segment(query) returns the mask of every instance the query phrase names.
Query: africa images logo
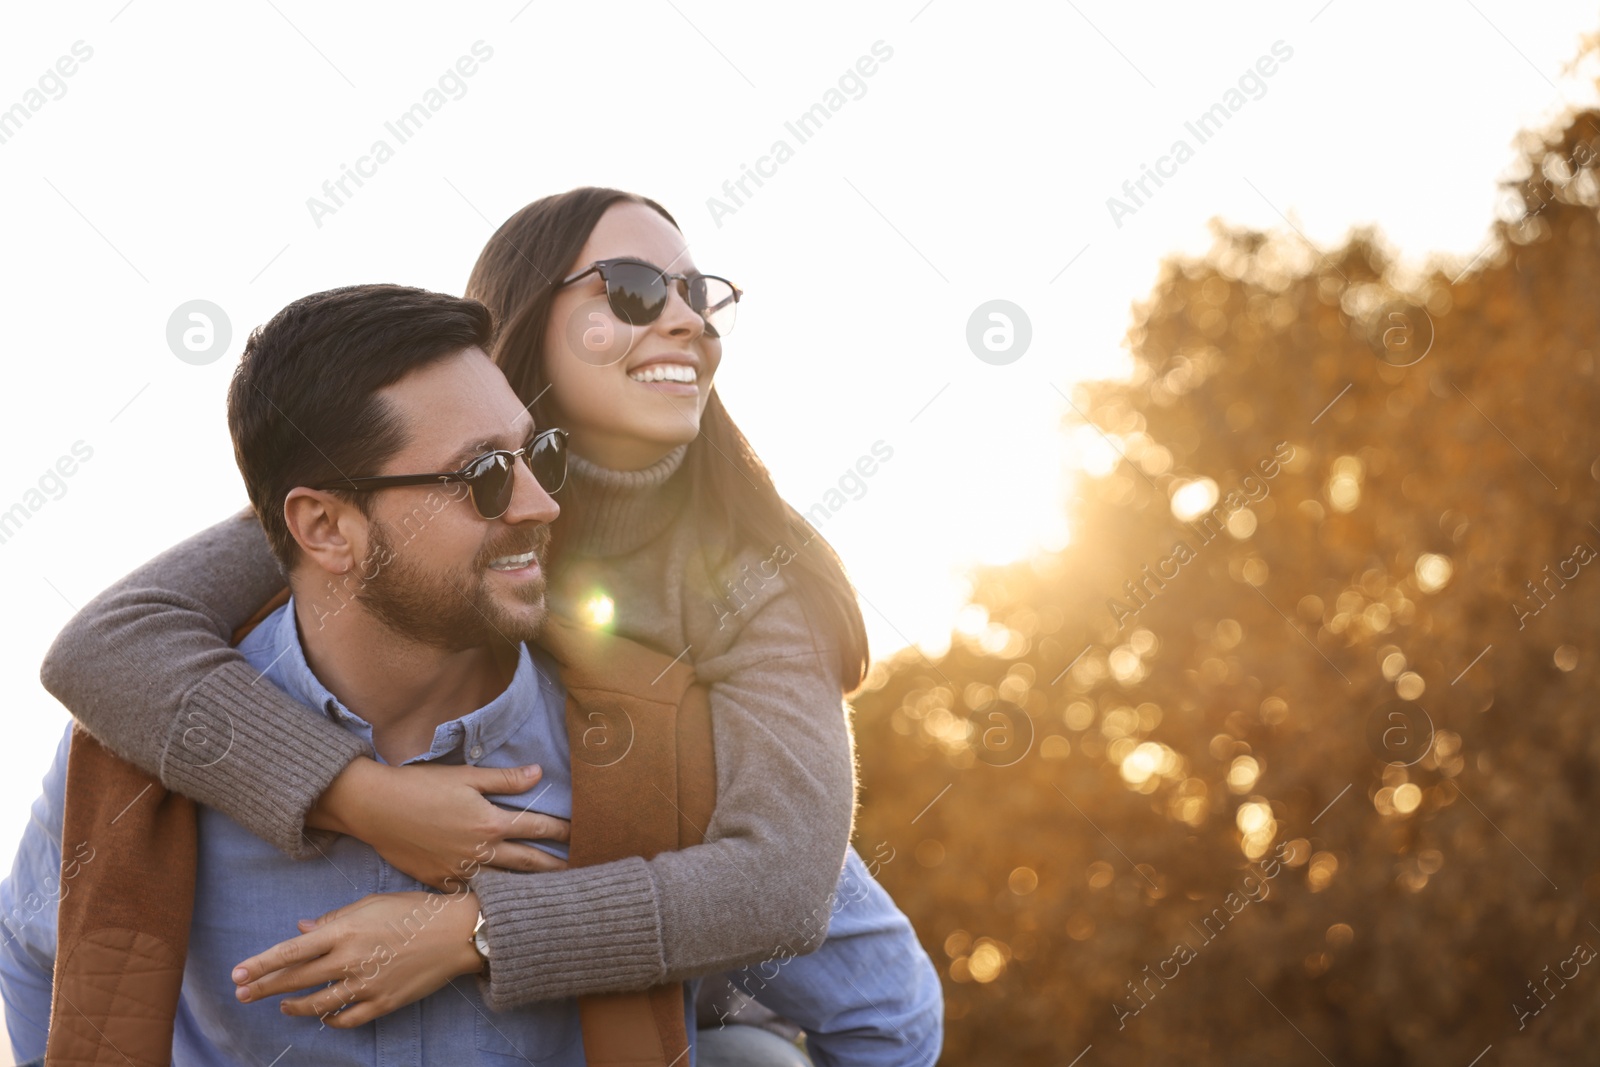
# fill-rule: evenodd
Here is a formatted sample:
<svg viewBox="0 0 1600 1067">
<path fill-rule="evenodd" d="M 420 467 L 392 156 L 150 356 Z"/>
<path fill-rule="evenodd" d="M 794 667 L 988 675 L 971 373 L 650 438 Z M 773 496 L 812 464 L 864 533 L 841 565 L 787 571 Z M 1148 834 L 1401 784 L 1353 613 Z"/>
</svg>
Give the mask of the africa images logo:
<svg viewBox="0 0 1600 1067">
<path fill-rule="evenodd" d="M 1271 55 L 1263 55 L 1237 79 L 1236 86 L 1227 89 L 1219 101 L 1184 125 L 1184 130 L 1196 140 L 1194 147 L 1182 136 L 1173 142 L 1167 153 L 1157 158 L 1153 168 L 1141 163 L 1141 175 L 1123 183 L 1121 191 L 1127 199 L 1108 197 L 1106 203 L 1112 221 L 1119 230 L 1122 226 L 1124 217 L 1136 214 L 1156 192 L 1149 187 L 1152 182 L 1157 190 L 1164 185 L 1163 178 L 1170 179 L 1178 175 L 1178 168 L 1196 155 L 1196 146 L 1203 145 L 1220 133 L 1226 123 L 1252 100 L 1260 100 L 1268 91 L 1267 80 L 1278 71 L 1280 63 L 1288 63 L 1295 51 L 1284 40 L 1277 40 L 1270 47 Z"/>
</svg>

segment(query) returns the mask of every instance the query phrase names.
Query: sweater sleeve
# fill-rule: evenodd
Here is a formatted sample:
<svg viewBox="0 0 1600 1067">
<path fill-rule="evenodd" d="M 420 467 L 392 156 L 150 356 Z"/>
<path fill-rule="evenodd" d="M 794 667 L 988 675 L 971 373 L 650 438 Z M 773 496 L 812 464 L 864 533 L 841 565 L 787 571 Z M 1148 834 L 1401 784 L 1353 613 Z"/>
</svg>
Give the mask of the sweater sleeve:
<svg viewBox="0 0 1600 1067">
<path fill-rule="evenodd" d="M 854 805 L 853 753 L 834 648 L 815 648 L 797 598 L 785 594 L 769 602 L 747 622 L 731 650 L 697 664 L 697 672 L 709 685 L 718 785 L 716 806 L 704 843 L 687 849 L 558 872 L 523 874 L 485 869 L 473 877 L 494 959 L 487 999 L 498 1009 L 565 996 L 636 989 L 761 962 L 781 952 L 796 955 L 815 949 L 826 929 L 848 844 Z"/>
<path fill-rule="evenodd" d="M 306 813 L 349 762 L 366 751 L 361 740 L 266 682 L 231 645 L 231 635 L 286 583 L 254 514 L 247 509 L 172 548 L 132 572 L 88 603 L 63 629 L 44 659 L 40 680 L 97 739 L 173 791 L 220 810 L 284 852 L 299 859 L 316 854 L 314 843 L 303 835 Z"/>
</svg>

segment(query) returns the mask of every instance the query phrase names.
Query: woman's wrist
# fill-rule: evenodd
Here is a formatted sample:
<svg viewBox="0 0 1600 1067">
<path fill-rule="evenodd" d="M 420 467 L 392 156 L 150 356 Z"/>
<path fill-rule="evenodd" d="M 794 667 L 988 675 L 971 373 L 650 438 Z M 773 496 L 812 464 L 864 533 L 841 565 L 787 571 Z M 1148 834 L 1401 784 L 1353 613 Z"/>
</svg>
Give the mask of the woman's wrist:
<svg viewBox="0 0 1600 1067">
<path fill-rule="evenodd" d="M 360 803 L 363 798 L 371 796 L 387 767 L 363 755 L 350 762 L 312 806 L 305 820 L 307 828 L 323 830 L 359 837 L 354 828 L 361 822 Z"/>
<path fill-rule="evenodd" d="M 457 976 L 478 976 L 488 978 L 488 958 L 478 945 L 478 928 L 482 918 L 479 902 L 475 893 L 469 891 L 458 895 L 453 893 L 450 906 L 454 911 L 454 917 L 457 921 L 451 924 L 459 930 L 464 929 L 465 935 L 459 939 L 458 943 L 462 950 Z M 460 920 L 466 921 L 458 926 Z"/>
</svg>

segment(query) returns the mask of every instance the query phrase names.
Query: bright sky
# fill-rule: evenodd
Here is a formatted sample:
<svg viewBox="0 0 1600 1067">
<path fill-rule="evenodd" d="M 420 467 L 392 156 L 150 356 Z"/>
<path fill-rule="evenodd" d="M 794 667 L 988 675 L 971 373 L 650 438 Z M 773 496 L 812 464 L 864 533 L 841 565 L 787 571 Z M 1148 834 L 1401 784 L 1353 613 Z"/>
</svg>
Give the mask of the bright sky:
<svg viewBox="0 0 1600 1067">
<path fill-rule="evenodd" d="M 966 566 L 1062 544 L 1078 457 L 1060 431 L 1073 381 L 1118 372 L 1130 304 L 1147 293 L 1163 253 L 1206 248 L 1211 216 L 1335 243 L 1354 225 L 1376 221 L 1408 259 L 1448 253 L 1464 265 L 1482 248 L 1519 127 L 1544 126 L 1594 92 L 1562 69 L 1600 22 L 1591 3 L 1488 0 L 1406 5 L 1349 0 L 1201 5 L 1182 3 L 818 3 L 795 9 L 718 0 L 623 0 L 615 4 L 328 5 L 286 0 L 217 4 L 100 0 L 86 4 L 12 6 L 0 44 L 0 115 L 17 103 L 29 114 L 0 127 L 0 199 L 8 206 L 0 274 L 9 344 L 0 432 L 0 512 L 20 502 L 76 443 L 93 451 L 0 546 L 6 608 L 0 657 L 13 729 L 0 761 L 0 854 L 9 854 L 65 719 L 37 682 L 38 660 L 72 610 L 137 563 L 244 504 L 223 418 L 224 388 L 245 334 L 293 297 L 345 283 L 388 280 L 459 293 L 483 240 L 524 202 L 581 184 L 611 184 L 656 197 L 680 219 L 700 269 L 731 276 L 749 291 L 717 382 L 789 501 L 808 511 L 881 441 L 893 454 L 822 527 L 859 582 L 877 651 L 947 639 Z M 173 310 L 197 298 L 221 307 L 233 326 L 226 354 L 206 366 L 179 361 L 165 339 Z M 1020 306 L 1032 326 L 1028 350 L 1005 365 L 979 359 L 967 343 L 969 317 L 991 299 Z M 393 151 L 334 211 L 314 218 L 306 203 L 384 139 Z M 1184 140 L 1192 150 L 1132 213 L 1115 220 L 1105 203 Z M 1275 53 L 1242 87 L 1242 106 L 1204 143 L 1185 129 Z M 442 84 L 436 112 L 403 143 L 385 127 Z M 818 103 L 834 111 L 803 142 L 788 126 Z M 767 174 L 733 202 L 722 190 L 749 166 Z"/>
</svg>

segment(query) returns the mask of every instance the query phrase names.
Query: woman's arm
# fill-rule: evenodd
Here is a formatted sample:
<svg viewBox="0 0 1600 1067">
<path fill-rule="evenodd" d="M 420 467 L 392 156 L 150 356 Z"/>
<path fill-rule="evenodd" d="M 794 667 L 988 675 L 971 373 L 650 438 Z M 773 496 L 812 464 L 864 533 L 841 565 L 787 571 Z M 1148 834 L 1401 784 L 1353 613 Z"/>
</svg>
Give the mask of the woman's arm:
<svg viewBox="0 0 1600 1067">
<path fill-rule="evenodd" d="M 854 806 L 853 753 L 834 647 L 821 641 L 816 648 L 796 597 L 784 593 L 765 603 L 747 623 L 730 651 L 696 663 L 698 676 L 709 683 L 719 794 L 704 844 L 646 859 L 634 859 L 532 876 L 485 869 L 471 880 L 483 911 L 494 962 L 488 1000 L 498 1009 L 569 995 L 638 989 L 758 962 L 828 925 L 830 901 L 844 863 Z"/>
<path fill-rule="evenodd" d="M 372 845 L 391 865 L 436 886 L 468 869 L 474 841 L 492 845 L 497 866 L 540 871 L 565 864 L 512 839 L 561 837 L 566 828 L 540 814 L 505 812 L 484 798 L 483 793 L 521 793 L 538 778 L 529 768 L 387 767 L 366 757 L 366 744 L 319 712 L 297 702 L 260 676 L 230 644 L 231 635 L 284 587 L 285 579 L 252 512 L 246 510 L 187 540 L 145 564 L 94 599 L 68 623 L 47 654 L 41 673 L 44 684 L 101 742 L 172 790 L 222 811 L 251 832 L 293 857 L 317 856 L 320 830 L 352 834 Z"/>
<path fill-rule="evenodd" d="M 291 856 L 316 855 L 302 833 L 308 811 L 341 771 L 366 750 L 358 738 L 267 684 L 230 645 L 231 635 L 287 583 L 252 512 L 246 509 L 155 557 L 97 596 L 67 624 L 48 652 L 41 670 L 41 682 L 98 740 L 172 790 L 222 811 L 253 833 Z"/>
</svg>

